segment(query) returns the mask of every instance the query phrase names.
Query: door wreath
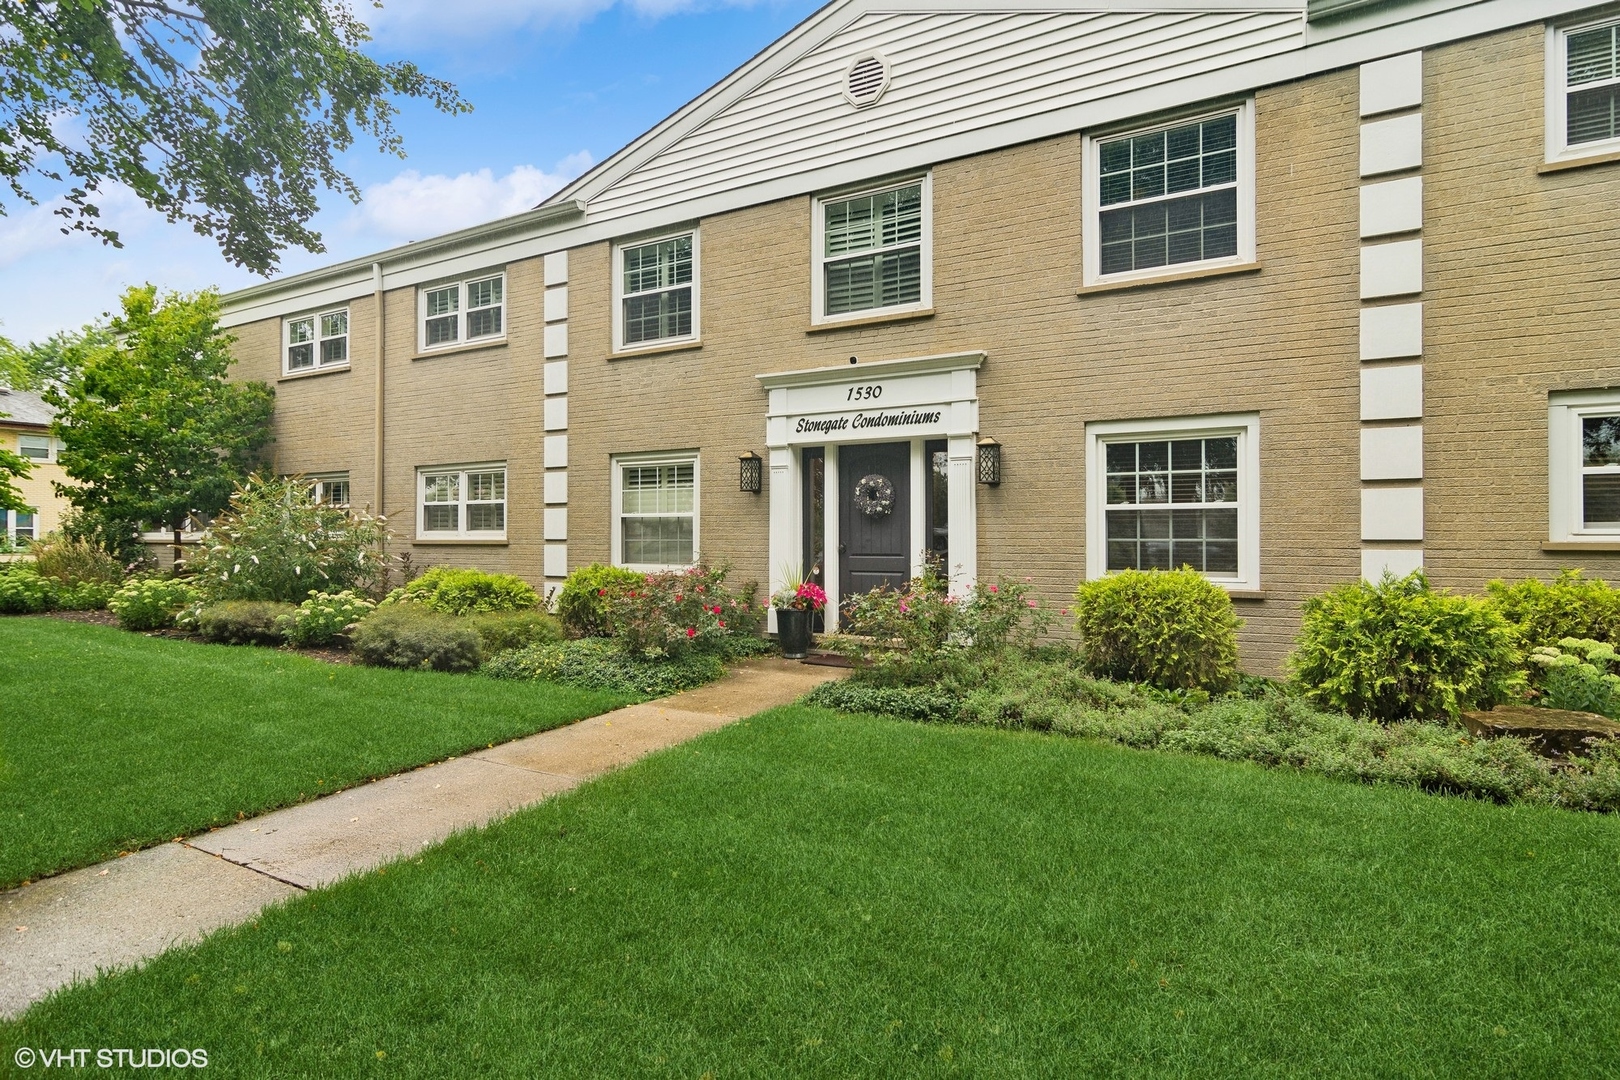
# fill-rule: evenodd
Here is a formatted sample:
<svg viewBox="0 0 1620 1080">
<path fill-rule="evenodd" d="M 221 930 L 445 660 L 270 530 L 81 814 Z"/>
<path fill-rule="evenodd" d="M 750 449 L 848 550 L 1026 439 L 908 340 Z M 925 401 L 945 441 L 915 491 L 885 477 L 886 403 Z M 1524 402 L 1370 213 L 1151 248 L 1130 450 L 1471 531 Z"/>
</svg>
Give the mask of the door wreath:
<svg viewBox="0 0 1620 1080">
<path fill-rule="evenodd" d="M 880 517 L 892 513 L 895 499 L 895 491 L 892 483 L 884 476 L 877 474 L 870 474 L 861 478 L 854 487 L 853 500 L 855 508 L 868 517 Z"/>
</svg>

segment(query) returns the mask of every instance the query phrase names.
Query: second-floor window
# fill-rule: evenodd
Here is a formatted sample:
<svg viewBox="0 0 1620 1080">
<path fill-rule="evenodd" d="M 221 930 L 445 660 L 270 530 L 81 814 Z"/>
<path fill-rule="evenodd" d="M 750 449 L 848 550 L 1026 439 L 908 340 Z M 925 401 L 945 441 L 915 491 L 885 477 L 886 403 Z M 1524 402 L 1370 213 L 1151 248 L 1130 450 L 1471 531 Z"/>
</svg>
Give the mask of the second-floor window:
<svg viewBox="0 0 1620 1080">
<path fill-rule="evenodd" d="M 347 366 L 349 362 L 349 311 L 345 308 L 290 318 L 284 321 L 284 373 L 291 374 L 321 369 Z"/>
<path fill-rule="evenodd" d="M 56 461 L 56 451 L 59 445 L 57 441 L 47 436 L 20 435 L 18 439 L 20 456 L 28 459 L 43 461 Z"/>
<path fill-rule="evenodd" d="M 1213 115 L 1139 131 L 1087 139 L 1087 284 L 1113 278 L 1148 277 L 1200 267 L 1252 261 L 1252 144 L 1247 125 L 1247 106 Z"/>
<path fill-rule="evenodd" d="M 618 306 L 615 322 L 618 333 L 617 347 L 631 349 L 665 343 L 693 340 L 698 337 L 698 233 L 690 232 L 621 246 L 616 249 Z"/>
<path fill-rule="evenodd" d="M 1555 88 L 1549 134 L 1553 156 L 1583 154 L 1608 150 L 1620 144 L 1620 20 L 1604 24 L 1555 32 L 1549 85 Z"/>
<path fill-rule="evenodd" d="M 841 318 L 927 308 L 931 302 L 931 235 L 929 178 L 923 178 L 872 191 L 821 199 L 816 202 L 813 300 L 814 321 L 836 321 Z"/>
<path fill-rule="evenodd" d="M 422 289 L 419 294 L 420 326 L 420 347 L 424 350 L 448 347 L 464 343 L 499 340 L 505 337 L 504 300 L 504 273 L 480 276 L 463 281 L 438 284 Z"/>
</svg>

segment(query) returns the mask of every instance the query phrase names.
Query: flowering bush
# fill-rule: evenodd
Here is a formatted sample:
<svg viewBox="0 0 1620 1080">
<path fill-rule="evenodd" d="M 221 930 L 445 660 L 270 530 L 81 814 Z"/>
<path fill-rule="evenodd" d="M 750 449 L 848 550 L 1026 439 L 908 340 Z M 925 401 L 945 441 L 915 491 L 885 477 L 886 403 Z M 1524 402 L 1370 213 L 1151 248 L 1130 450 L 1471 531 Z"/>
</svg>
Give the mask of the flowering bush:
<svg viewBox="0 0 1620 1080">
<path fill-rule="evenodd" d="M 142 631 L 174 627 L 177 614 L 200 600 L 200 591 L 187 582 L 179 579 L 160 577 L 148 577 L 131 580 L 121 587 L 108 603 L 108 607 L 117 618 L 121 627 L 127 630 Z"/>
<path fill-rule="evenodd" d="M 1620 675 L 1614 672 L 1620 665 L 1620 656 L 1610 643 L 1587 639 L 1563 638 L 1556 646 L 1534 647 L 1529 656 L 1529 678 L 1534 694 L 1533 703 L 1547 708 L 1593 712 L 1612 717 L 1620 716 Z"/>
<path fill-rule="evenodd" d="M 1014 582 L 1004 578 L 995 583 L 979 582 L 968 593 L 953 597 L 946 592 L 947 582 L 938 572 L 931 569 L 909 583 L 904 591 L 884 588 L 854 597 L 845 607 L 844 618 L 849 633 L 865 640 L 840 635 L 830 640 L 833 647 L 866 663 L 859 680 L 872 685 L 917 685 L 964 673 L 967 669 L 997 666 L 1010 649 L 1031 649 L 1050 626 L 1051 612 L 1030 596 L 1030 582 Z"/>
<path fill-rule="evenodd" d="M 317 647 L 327 645 L 372 611 L 375 606 L 371 600 L 352 590 L 343 590 L 335 593 L 317 592 L 302 603 L 288 619 L 284 628 L 288 643 L 301 647 Z"/>
<path fill-rule="evenodd" d="M 754 586 L 745 587 L 741 596 L 733 594 L 725 583 L 729 567 L 698 565 L 686 570 L 646 574 L 645 582 L 614 599 L 609 608 L 614 637 L 620 648 L 631 656 L 677 658 L 691 651 L 724 651 L 726 638 L 736 633 L 756 633 L 762 614 L 753 598 Z"/>
<path fill-rule="evenodd" d="M 0 613 L 13 614 L 29 614 L 45 611 L 51 608 L 56 598 L 56 588 L 51 580 L 39 575 L 32 565 L 23 563 L 0 566 Z"/>
<path fill-rule="evenodd" d="M 298 477 L 269 477 L 254 475 L 234 494 L 229 507 L 208 530 L 199 553 L 187 560 L 188 568 L 210 599 L 276 600 L 299 603 L 316 590 L 372 589 L 380 587 L 385 571 L 386 524 L 382 519 L 311 500 L 308 482 Z"/>
</svg>

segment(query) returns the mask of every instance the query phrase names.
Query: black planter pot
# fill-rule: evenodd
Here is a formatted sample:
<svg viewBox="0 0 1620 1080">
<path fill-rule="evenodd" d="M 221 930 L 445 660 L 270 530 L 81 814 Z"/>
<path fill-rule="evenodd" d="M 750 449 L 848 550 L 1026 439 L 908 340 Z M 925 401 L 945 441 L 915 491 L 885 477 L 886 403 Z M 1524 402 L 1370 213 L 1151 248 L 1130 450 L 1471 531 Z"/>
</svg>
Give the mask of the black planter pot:
<svg viewBox="0 0 1620 1080">
<path fill-rule="evenodd" d="M 807 657 L 811 641 L 811 627 L 812 615 L 811 611 L 789 608 L 781 608 L 776 611 L 779 644 L 785 659 L 803 659 Z"/>
</svg>

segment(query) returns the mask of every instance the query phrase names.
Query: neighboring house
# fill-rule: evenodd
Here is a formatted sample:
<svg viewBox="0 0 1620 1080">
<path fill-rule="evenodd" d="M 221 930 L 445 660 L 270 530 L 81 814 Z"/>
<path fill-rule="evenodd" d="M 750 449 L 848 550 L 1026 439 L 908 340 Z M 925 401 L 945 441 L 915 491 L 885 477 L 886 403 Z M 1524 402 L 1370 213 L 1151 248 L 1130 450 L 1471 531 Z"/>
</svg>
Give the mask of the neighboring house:
<svg viewBox="0 0 1620 1080">
<path fill-rule="evenodd" d="M 25 512 L 0 510 L 0 547 L 23 547 L 55 530 L 69 504 L 55 493 L 53 483 L 67 483 L 67 476 L 58 463 L 60 441 L 50 436 L 50 426 L 55 413 L 37 394 L 0 387 L 0 447 L 18 454 L 30 461 L 32 467 L 27 477 L 11 481 L 31 509 Z"/>
<path fill-rule="evenodd" d="M 347 484 L 350 502 L 386 511 L 419 561 L 485 565 L 553 586 L 571 569 L 595 560 L 648 568 L 727 558 L 746 579 L 811 567 L 834 598 L 911 574 L 936 557 L 958 582 L 1011 574 L 1061 603 L 1079 580 L 1127 567 L 1193 565 L 1232 591 L 1248 668 L 1275 671 L 1297 630 L 1301 600 L 1337 582 L 1426 567 L 1437 584 L 1459 588 L 1576 565 L 1594 577 L 1620 574 L 1620 7 L 1541 0 L 1178 0 L 1047 4 L 838 0 L 535 211 L 226 296 L 243 376 L 277 383 L 277 467 Z"/>
</svg>

